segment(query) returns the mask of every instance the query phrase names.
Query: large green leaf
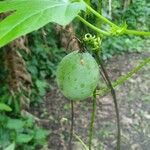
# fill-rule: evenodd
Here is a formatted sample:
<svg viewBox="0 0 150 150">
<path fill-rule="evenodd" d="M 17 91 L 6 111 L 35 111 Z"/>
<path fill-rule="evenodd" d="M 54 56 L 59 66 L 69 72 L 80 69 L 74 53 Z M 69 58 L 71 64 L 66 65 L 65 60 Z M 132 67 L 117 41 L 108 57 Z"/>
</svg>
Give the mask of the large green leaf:
<svg viewBox="0 0 150 150">
<path fill-rule="evenodd" d="M 22 35 L 24 35 L 40 28 L 50 22 L 54 22 L 64 26 L 71 22 L 77 15 L 78 14 L 80 10 L 84 10 L 85 8 L 84 3 L 82 2 L 74 2 L 72 3 L 68 1 L 70 0 L 8 0 L 0 2 L 0 13 L 8 12 L 12 13 L 0 22 L 0 47 L 4 46 L 4 45 L 18 37 Z"/>
</svg>

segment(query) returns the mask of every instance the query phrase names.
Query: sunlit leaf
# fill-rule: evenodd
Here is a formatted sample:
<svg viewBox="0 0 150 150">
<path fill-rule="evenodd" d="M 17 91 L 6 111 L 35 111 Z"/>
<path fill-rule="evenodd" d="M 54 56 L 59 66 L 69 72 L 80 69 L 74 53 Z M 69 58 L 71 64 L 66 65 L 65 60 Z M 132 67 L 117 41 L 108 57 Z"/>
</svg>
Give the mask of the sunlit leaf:
<svg viewBox="0 0 150 150">
<path fill-rule="evenodd" d="M 18 134 L 17 137 L 16 142 L 19 143 L 27 143 L 32 140 L 33 136 L 26 134 Z"/>
<path fill-rule="evenodd" d="M 7 105 L 3 103 L 0 103 L 0 110 L 5 111 L 12 111 L 12 109 Z"/>
<path fill-rule="evenodd" d="M 25 123 L 24 121 L 17 119 L 9 119 L 7 124 L 7 128 L 12 129 L 16 129 L 17 130 L 23 128 Z"/>
<path fill-rule="evenodd" d="M 6 148 L 3 150 L 15 150 L 15 143 L 14 142 L 11 144 Z"/>
<path fill-rule="evenodd" d="M 12 0 L 8 0 L 0 2 L 0 13 L 3 12 L 10 12 L 12 13 L 0 22 L 0 47 L 4 46 L 4 45 L 18 37 L 22 35 L 24 35 L 40 28 L 50 22 L 54 22 L 64 26 L 71 22 L 77 15 L 81 9 L 82 10 L 83 10 L 85 6 L 84 6 L 83 2 L 76 2 L 72 3 L 68 1 L 58 0 Z"/>
</svg>

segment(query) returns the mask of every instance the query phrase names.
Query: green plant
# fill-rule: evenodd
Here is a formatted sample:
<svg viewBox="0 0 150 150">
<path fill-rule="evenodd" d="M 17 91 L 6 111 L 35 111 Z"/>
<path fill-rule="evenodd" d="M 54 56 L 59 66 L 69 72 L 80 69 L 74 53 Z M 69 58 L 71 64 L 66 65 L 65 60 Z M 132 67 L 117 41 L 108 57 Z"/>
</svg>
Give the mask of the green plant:
<svg viewBox="0 0 150 150">
<path fill-rule="evenodd" d="M 31 32 L 45 25 L 50 22 L 54 22 L 64 26 L 71 22 L 75 17 L 82 22 L 94 32 L 96 32 L 97 38 L 101 38 L 103 42 L 104 37 L 114 37 L 124 35 L 150 36 L 150 32 L 133 30 L 128 29 L 127 23 L 123 23 L 120 27 L 99 13 L 101 10 L 97 12 L 89 5 L 89 1 L 75 0 L 66 1 L 62 0 L 53 1 L 49 0 L 45 1 L 38 0 L 26 1 L 28 2 L 22 1 L 15 0 L 9 1 L 0 2 L 0 12 L 6 12 L 11 11 L 10 15 L 0 22 L 0 33 L 1 31 L 0 40 L 0 48 L 14 39 L 20 36 Z M 102 75 L 106 83 L 106 87 L 102 88 L 99 90 L 93 92 L 93 109 L 91 117 L 90 131 L 89 150 L 91 150 L 92 140 L 93 134 L 92 134 L 95 115 L 96 105 L 96 95 L 105 93 L 103 92 L 111 91 L 112 96 L 114 101 L 117 119 L 117 145 L 116 150 L 120 150 L 121 139 L 120 130 L 119 115 L 118 106 L 115 93 L 114 87 L 122 83 L 134 74 L 145 65 L 150 62 L 150 57 L 147 58 L 135 68 L 125 76 L 120 77 L 117 81 L 112 84 L 102 62 L 100 44 L 98 48 L 94 43 L 93 46 L 93 52 L 92 52 L 101 68 L 103 73 Z M 82 10 L 91 13 L 101 22 L 106 25 L 102 26 L 98 26 L 91 23 L 80 15 L 78 14 Z M 72 123 L 73 121 L 73 101 L 72 104 Z M 70 130 L 73 131 L 73 122 Z M 70 144 L 72 139 L 70 138 Z M 95 37 L 92 41 L 94 42 Z"/>
<path fill-rule="evenodd" d="M 135 28 L 144 30 L 148 30 L 148 26 L 147 21 L 149 17 L 149 11 L 147 10 L 149 6 L 148 4 L 147 6 L 146 0 L 135 0 L 137 1 L 133 1 L 125 11 L 124 16 L 123 14 L 123 19 L 126 20 L 127 23 L 130 28 Z M 128 17 L 129 15 L 130 13 L 130 17 Z"/>
<path fill-rule="evenodd" d="M 18 149 L 24 150 L 28 149 L 33 150 L 38 146 L 43 146 L 46 142 L 46 138 L 49 133 L 50 132 L 45 130 L 41 128 L 40 129 L 37 125 L 36 126 L 34 121 L 31 117 L 25 118 L 18 118 L 16 119 L 8 117 L 5 115 L 0 115 L 0 148 L 3 149 L 10 147 L 15 147 L 11 150 Z"/>
<path fill-rule="evenodd" d="M 139 52 L 144 51 L 145 47 L 144 49 L 145 43 L 145 39 L 140 38 L 142 37 L 125 36 L 122 36 L 118 37 L 110 37 L 103 40 L 102 45 L 102 55 L 104 60 L 111 58 L 113 55 L 118 54 L 123 54 L 125 52 Z M 122 42 L 123 41 L 125 42 Z"/>
</svg>

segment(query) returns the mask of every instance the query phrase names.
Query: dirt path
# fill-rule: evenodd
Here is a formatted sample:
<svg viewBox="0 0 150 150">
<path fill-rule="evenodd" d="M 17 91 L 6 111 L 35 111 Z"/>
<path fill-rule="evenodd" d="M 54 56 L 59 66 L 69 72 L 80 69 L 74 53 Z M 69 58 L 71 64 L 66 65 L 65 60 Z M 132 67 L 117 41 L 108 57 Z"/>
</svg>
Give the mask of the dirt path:
<svg viewBox="0 0 150 150">
<path fill-rule="evenodd" d="M 149 64 L 126 82 L 120 86 L 116 88 L 116 92 L 119 103 L 119 106 L 121 118 L 122 140 L 122 150 L 150 150 L 150 64 Z M 49 139 L 49 150 L 66 150 L 66 146 L 69 136 L 70 105 L 69 101 L 65 99 L 56 87 L 54 85 L 54 89 L 46 95 L 45 100 L 40 106 L 34 110 L 34 114 L 40 118 L 48 120 L 48 122 L 44 124 L 45 128 L 50 129 L 51 133 Z M 94 150 L 114 150 L 116 143 L 116 121 L 114 107 L 111 96 L 112 95 L 108 94 L 103 97 L 99 97 L 97 100 L 97 105 L 96 118 L 94 126 L 94 137 L 93 142 Z M 142 54 L 132 53 L 118 56 L 113 58 L 107 65 L 107 69 L 110 76 L 112 80 L 116 79 L 119 76 L 124 74 L 128 71 L 140 61 L 143 58 L 150 54 Z M 83 102 L 79 102 L 75 103 L 75 125 L 74 130 L 77 135 L 86 143 L 88 143 L 88 132 L 90 116 L 91 108 L 92 104 L 90 99 Z M 75 150 L 80 150 L 82 149 L 80 144 L 74 137 Z"/>
</svg>

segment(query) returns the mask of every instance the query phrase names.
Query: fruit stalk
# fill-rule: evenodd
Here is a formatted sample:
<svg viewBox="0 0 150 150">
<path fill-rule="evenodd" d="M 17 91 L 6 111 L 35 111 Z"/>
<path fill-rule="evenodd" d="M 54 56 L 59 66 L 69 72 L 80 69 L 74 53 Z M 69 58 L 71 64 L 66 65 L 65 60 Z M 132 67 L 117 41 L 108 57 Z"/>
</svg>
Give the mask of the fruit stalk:
<svg viewBox="0 0 150 150">
<path fill-rule="evenodd" d="M 71 101 L 71 124 L 70 133 L 70 137 L 68 146 L 68 150 L 72 150 L 72 142 L 73 134 L 74 120 L 74 108 L 73 101 Z"/>
<path fill-rule="evenodd" d="M 116 95 L 115 91 L 111 82 L 108 75 L 106 70 L 104 66 L 103 67 L 103 63 L 100 57 L 99 52 L 98 54 L 97 52 L 96 57 L 98 63 L 101 67 L 102 71 L 104 75 L 105 76 L 103 76 L 106 83 L 108 87 L 111 91 L 111 92 L 113 99 L 115 108 L 117 123 L 117 145 L 116 150 L 120 150 L 121 148 L 121 135 L 120 122 L 120 118 L 118 106 Z"/>
<path fill-rule="evenodd" d="M 89 150 L 91 150 L 92 143 L 93 135 L 93 130 L 95 117 L 96 107 L 96 88 L 93 93 L 93 98 L 92 103 L 93 105 L 92 110 L 91 119 L 89 120 L 91 120 L 89 134 Z"/>
</svg>

